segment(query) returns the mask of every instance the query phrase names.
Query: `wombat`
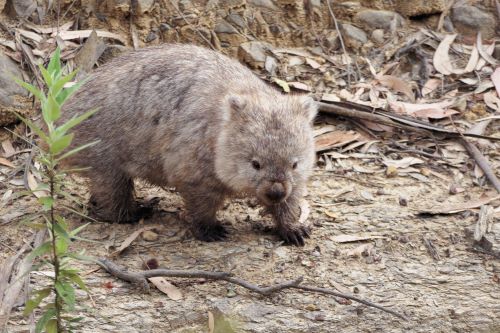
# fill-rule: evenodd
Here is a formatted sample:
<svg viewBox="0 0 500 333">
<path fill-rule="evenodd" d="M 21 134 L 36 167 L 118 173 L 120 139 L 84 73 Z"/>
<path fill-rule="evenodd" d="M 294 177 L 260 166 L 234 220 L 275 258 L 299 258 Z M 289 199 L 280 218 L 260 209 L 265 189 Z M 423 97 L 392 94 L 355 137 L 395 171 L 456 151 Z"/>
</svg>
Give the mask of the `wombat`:
<svg viewBox="0 0 500 333">
<path fill-rule="evenodd" d="M 96 108 L 100 110 L 75 128 L 74 147 L 96 140 L 101 142 L 67 159 L 67 165 L 90 168 L 85 175 L 90 179 L 91 203 L 98 218 L 110 221 L 128 222 L 138 219 L 139 206 L 134 199 L 134 179 L 142 179 L 153 185 L 175 187 L 185 201 L 187 219 L 191 221 L 193 234 L 200 240 L 209 241 L 221 240 L 227 236 L 226 230 L 216 218 L 216 213 L 226 198 L 239 195 L 255 196 L 274 218 L 277 232 L 286 243 L 302 246 L 310 228 L 298 223 L 300 212 L 299 201 L 305 191 L 306 182 L 315 161 L 312 121 L 317 111 L 313 98 L 301 95 L 285 95 L 266 84 L 239 62 L 214 51 L 192 45 L 165 44 L 155 47 L 145 48 L 119 56 L 96 70 L 63 107 L 63 120 Z"/>
</svg>

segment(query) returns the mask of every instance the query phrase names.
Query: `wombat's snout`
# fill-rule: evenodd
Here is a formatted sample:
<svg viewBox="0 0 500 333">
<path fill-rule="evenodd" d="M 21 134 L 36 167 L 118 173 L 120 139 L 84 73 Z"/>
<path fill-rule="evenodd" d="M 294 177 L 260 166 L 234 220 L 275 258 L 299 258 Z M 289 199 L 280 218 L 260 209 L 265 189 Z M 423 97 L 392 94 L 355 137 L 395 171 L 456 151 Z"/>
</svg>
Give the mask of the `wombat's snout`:
<svg viewBox="0 0 500 333">
<path fill-rule="evenodd" d="M 281 183 L 279 182 L 275 182 L 266 192 L 265 194 L 267 198 L 270 202 L 277 203 L 278 203 L 284 200 L 286 196 L 286 191 L 285 186 Z"/>
</svg>

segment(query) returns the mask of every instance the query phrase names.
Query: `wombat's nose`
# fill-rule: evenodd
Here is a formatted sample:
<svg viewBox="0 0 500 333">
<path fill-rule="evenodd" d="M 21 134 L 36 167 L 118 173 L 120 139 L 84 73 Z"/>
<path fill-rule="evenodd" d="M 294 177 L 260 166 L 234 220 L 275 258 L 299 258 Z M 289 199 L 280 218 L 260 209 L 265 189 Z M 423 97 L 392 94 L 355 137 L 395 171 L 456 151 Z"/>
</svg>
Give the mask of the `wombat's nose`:
<svg viewBox="0 0 500 333">
<path fill-rule="evenodd" d="M 280 202 L 285 198 L 286 194 L 285 188 L 284 188 L 283 184 L 279 183 L 274 183 L 268 190 L 266 193 L 266 197 L 271 201 L 276 203 Z"/>
</svg>

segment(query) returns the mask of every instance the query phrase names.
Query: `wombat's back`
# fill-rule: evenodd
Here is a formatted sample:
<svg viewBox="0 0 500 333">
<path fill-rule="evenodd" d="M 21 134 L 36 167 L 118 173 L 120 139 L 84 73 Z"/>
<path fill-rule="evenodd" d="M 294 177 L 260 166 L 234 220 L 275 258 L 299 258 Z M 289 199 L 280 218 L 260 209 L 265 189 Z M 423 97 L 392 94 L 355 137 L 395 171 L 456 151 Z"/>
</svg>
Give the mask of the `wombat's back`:
<svg viewBox="0 0 500 333">
<path fill-rule="evenodd" d="M 222 99 L 230 93 L 273 92 L 248 69 L 236 61 L 216 52 L 192 45 L 172 44 L 165 44 L 157 47 L 147 48 L 119 56 L 92 73 L 88 80 L 65 105 L 63 115 L 67 118 L 97 108 L 99 112 L 76 128 L 74 147 L 95 140 L 101 140 L 99 144 L 78 155 L 69 163 L 96 168 L 108 168 L 113 165 L 140 170 L 155 170 L 162 162 L 160 158 L 170 152 L 174 159 L 181 149 L 188 149 L 201 145 L 212 144 L 217 133 L 222 115 Z M 144 178 L 153 178 L 153 174 Z"/>
</svg>

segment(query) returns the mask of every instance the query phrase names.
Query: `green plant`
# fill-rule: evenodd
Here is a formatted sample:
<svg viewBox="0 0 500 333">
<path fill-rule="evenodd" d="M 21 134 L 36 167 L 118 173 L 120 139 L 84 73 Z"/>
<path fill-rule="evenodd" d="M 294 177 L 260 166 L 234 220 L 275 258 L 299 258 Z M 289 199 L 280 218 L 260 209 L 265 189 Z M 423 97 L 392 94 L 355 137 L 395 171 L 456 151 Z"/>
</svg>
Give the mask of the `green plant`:
<svg viewBox="0 0 500 333">
<path fill-rule="evenodd" d="M 74 239 L 80 239 L 77 235 L 86 225 L 70 230 L 65 218 L 60 215 L 60 208 L 59 204 L 62 197 L 69 197 L 62 187 L 67 171 L 62 170 L 58 167 L 61 161 L 96 143 L 92 142 L 69 150 L 74 135 L 69 130 L 94 114 L 96 110 L 90 111 L 71 119 L 64 123 L 56 125 L 61 116 L 61 108 L 65 101 L 81 86 L 81 82 L 68 87 L 69 82 L 76 76 L 76 70 L 66 75 L 61 67 L 60 50 L 57 49 L 45 69 L 41 64 L 39 68 L 45 83 L 46 93 L 32 85 L 17 79 L 15 81 L 34 95 L 41 105 L 44 126 L 40 127 L 28 119 L 18 116 L 39 138 L 43 144 L 39 148 L 38 161 L 43 165 L 42 174 L 43 180 L 33 192 L 44 193 L 38 198 L 43 218 L 42 224 L 31 220 L 30 225 L 35 228 L 47 228 L 49 236 L 49 240 L 33 250 L 30 254 L 31 258 L 38 258 L 40 262 L 36 269 L 45 266 L 50 266 L 54 273 L 50 286 L 36 291 L 33 296 L 26 304 L 24 312 L 27 316 L 36 308 L 42 308 L 42 314 L 36 325 L 36 332 L 71 332 L 72 323 L 78 320 L 69 314 L 75 309 L 75 285 L 84 290 L 88 290 L 75 267 L 71 267 L 74 260 L 86 260 L 82 252 L 72 252 L 68 249 Z M 54 296 L 53 301 L 49 301 L 44 305 L 40 307 L 41 302 L 50 296 Z"/>
</svg>

